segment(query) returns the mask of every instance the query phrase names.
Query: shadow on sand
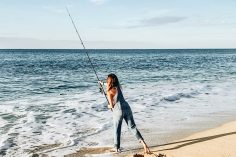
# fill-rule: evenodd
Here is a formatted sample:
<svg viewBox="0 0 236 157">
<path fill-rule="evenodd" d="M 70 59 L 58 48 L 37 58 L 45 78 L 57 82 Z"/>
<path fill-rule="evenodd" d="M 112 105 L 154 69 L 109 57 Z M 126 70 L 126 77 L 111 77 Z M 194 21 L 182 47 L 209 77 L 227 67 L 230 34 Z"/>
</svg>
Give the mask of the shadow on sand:
<svg viewBox="0 0 236 157">
<path fill-rule="evenodd" d="M 173 142 L 160 145 L 152 146 L 150 148 L 154 147 L 169 146 L 167 145 L 180 144 L 171 148 L 162 149 L 160 150 L 155 150 L 158 151 L 172 150 L 176 149 L 190 145 L 198 143 L 207 141 L 218 138 L 231 135 L 236 134 L 236 132 L 231 132 L 227 133 L 221 134 L 210 136 L 204 137 L 192 139 L 180 141 Z M 154 149 L 153 151 L 155 151 Z"/>
</svg>

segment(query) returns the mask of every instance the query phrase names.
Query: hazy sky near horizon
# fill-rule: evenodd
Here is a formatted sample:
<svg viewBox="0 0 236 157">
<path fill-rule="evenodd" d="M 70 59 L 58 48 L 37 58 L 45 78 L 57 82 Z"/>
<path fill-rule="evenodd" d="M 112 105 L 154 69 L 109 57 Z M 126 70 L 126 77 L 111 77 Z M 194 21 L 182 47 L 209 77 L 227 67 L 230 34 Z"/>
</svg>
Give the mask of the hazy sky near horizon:
<svg viewBox="0 0 236 157">
<path fill-rule="evenodd" d="M 0 5 L 0 48 L 82 48 L 79 42 L 64 6 L 68 6 L 87 48 L 235 48 L 236 38 L 236 0 L 153 0 L 39 0 L 1 0 Z"/>
</svg>

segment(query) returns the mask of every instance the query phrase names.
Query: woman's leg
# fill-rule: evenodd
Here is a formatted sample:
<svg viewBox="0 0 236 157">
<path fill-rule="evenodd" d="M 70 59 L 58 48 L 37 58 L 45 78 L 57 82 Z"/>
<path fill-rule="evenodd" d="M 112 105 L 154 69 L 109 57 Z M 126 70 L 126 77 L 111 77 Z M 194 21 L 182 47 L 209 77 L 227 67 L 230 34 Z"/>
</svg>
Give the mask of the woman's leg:
<svg viewBox="0 0 236 157">
<path fill-rule="evenodd" d="M 149 149 L 142 136 L 141 135 L 141 134 L 137 128 L 135 123 L 134 120 L 131 109 L 130 111 L 126 112 L 126 113 L 124 117 L 125 120 L 129 128 L 134 135 L 139 141 L 140 142 L 141 142 L 144 148 L 144 152 L 148 154 L 150 154 L 151 153 Z"/>
<path fill-rule="evenodd" d="M 120 147 L 120 141 L 121 133 L 122 119 L 123 121 L 122 111 L 120 110 L 113 110 L 113 115 L 114 131 L 114 147 L 118 150 Z"/>
<path fill-rule="evenodd" d="M 143 140 L 143 136 L 142 138 L 141 134 L 137 128 L 135 123 L 134 120 L 132 113 L 132 111 L 128 111 L 128 113 L 127 111 L 124 117 L 126 124 L 127 122 L 128 127 L 132 133 L 139 141 Z"/>
<path fill-rule="evenodd" d="M 114 121 L 114 147 L 117 149 L 121 148 L 120 147 L 120 141 L 121 133 L 122 119 L 117 119 L 115 120 Z"/>
<path fill-rule="evenodd" d="M 144 148 L 144 152 L 148 154 L 151 154 L 151 151 L 150 151 L 148 146 L 147 145 L 144 140 L 141 140 L 141 142 Z"/>
</svg>

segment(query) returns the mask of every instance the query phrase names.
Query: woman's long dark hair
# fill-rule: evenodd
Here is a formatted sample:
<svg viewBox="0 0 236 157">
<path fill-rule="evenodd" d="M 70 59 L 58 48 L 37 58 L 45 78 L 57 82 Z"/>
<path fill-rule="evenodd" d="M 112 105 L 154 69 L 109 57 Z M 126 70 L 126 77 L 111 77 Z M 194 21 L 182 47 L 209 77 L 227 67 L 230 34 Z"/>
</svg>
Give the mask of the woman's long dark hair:
<svg viewBox="0 0 236 157">
<path fill-rule="evenodd" d="M 108 75 L 107 78 L 107 82 L 109 80 L 110 81 L 110 85 L 108 89 L 108 91 L 112 89 L 113 88 L 121 88 L 118 78 L 115 74 L 112 73 Z"/>
</svg>

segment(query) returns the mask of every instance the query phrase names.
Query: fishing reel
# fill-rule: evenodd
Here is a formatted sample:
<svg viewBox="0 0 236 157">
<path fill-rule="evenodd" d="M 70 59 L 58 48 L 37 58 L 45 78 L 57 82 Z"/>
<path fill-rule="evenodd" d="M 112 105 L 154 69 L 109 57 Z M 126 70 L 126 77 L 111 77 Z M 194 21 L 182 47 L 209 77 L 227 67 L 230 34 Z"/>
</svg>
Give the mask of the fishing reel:
<svg viewBox="0 0 236 157">
<path fill-rule="evenodd" d="M 99 92 L 102 94 L 104 94 L 104 91 L 102 87 L 100 86 L 99 88 Z"/>
<path fill-rule="evenodd" d="M 99 92 L 102 94 L 106 95 L 106 94 L 102 86 L 99 87 Z"/>
</svg>

